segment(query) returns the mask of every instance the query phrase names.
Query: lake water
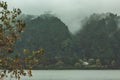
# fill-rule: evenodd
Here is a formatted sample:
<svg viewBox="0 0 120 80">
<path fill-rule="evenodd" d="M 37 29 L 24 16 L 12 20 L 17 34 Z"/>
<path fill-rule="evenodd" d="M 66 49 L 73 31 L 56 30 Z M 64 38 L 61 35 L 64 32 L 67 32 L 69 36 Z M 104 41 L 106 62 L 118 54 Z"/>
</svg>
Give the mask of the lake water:
<svg viewBox="0 0 120 80">
<path fill-rule="evenodd" d="M 22 77 L 21 80 L 120 80 L 120 70 L 33 70 L 32 73 L 33 71 L 32 75 L 33 73 L 33 77 Z"/>
</svg>

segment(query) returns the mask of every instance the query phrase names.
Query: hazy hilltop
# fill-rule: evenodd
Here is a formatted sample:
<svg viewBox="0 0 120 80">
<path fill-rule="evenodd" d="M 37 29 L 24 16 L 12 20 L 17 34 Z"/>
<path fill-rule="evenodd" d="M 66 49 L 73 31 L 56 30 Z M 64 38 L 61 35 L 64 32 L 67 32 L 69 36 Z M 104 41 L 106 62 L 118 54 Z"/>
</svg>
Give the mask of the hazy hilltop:
<svg viewBox="0 0 120 80">
<path fill-rule="evenodd" d="M 56 69 L 65 68 L 94 68 L 92 69 L 99 68 L 120 68 L 120 63 L 119 65 L 120 57 L 120 39 L 119 34 L 120 36 L 120 30 L 119 26 L 120 18 L 117 14 L 109 13 L 105 13 L 101 14 L 93 14 L 89 17 L 84 19 L 82 22 L 82 28 L 75 33 L 77 34 L 71 34 L 68 28 L 59 18 L 54 16 L 55 15 L 48 14 L 44 14 L 40 16 L 26 15 L 22 16 L 22 17 L 26 22 L 27 27 L 26 27 L 25 31 L 22 35 L 21 39 L 19 39 L 16 43 L 15 51 L 18 52 L 22 51 L 25 48 L 27 48 L 31 50 L 36 50 L 39 48 L 43 48 L 45 51 L 45 57 L 44 61 L 36 68 L 54 68 L 52 69 L 58 68 Z M 84 62 L 86 62 L 90 65 L 85 65 Z"/>
<path fill-rule="evenodd" d="M 107 14 L 94 14 L 89 17 L 84 24 L 82 28 L 76 35 L 77 39 L 75 39 L 79 41 L 76 41 L 76 44 L 78 44 L 80 49 L 79 50 L 79 51 L 81 55 L 90 58 L 88 57 L 98 58 L 102 60 L 103 58 L 103 64 L 106 64 L 104 60 L 108 60 L 109 64 L 110 63 L 109 61 L 113 59 L 115 59 L 117 63 L 118 64 L 119 64 L 120 48 L 119 50 L 120 46 L 120 36 L 117 35 L 120 35 L 120 28 L 119 23 L 120 17 L 115 14 L 109 13 L 105 13 Z"/>
<path fill-rule="evenodd" d="M 47 63 L 48 64 L 55 64 L 59 57 L 60 58 L 66 58 L 67 60 L 67 57 L 72 56 L 71 52 L 72 38 L 71 33 L 69 31 L 67 26 L 58 18 L 52 15 L 48 14 L 44 14 L 44 15 L 39 16 L 35 18 L 33 18 L 34 16 L 29 17 L 29 16 L 25 18 L 27 27 L 26 27 L 25 31 L 22 36 L 20 40 L 19 39 L 16 45 L 16 51 L 18 51 L 18 52 L 25 48 L 27 48 L 31 50 L 37 50 L 39 48 L 43 48 L 45 51 L 45 60 Z"/>
</svg>

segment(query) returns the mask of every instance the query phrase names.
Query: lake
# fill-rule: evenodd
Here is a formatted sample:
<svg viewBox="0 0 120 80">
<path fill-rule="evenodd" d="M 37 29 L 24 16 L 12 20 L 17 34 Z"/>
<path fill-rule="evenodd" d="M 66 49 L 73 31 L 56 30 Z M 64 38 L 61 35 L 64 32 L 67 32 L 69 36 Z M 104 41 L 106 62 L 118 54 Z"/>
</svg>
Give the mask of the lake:
<svg viewBox="0 0 120 80">
<path fill-rule="evenodd" d="M 21 80 L 120 80 L 120 70 L 34 70 L 32 71 L 33 73 L 33 77 L 22 77 Z"/>
</svg>

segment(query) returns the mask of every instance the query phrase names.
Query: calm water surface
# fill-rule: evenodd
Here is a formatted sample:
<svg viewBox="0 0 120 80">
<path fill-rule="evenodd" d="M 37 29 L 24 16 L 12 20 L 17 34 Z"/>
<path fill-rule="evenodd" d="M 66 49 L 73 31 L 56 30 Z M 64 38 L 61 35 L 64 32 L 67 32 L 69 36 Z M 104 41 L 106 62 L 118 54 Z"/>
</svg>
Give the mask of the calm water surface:
<svg viewBox="0 0 120 80">
<path fill-rule="evenodd" d="M 120 80 L 120 70 L 35 70 L 31 71 L 33 72 L 33 77 L 22 77 L 22 79 L 20 80 Z"/>
</svg>

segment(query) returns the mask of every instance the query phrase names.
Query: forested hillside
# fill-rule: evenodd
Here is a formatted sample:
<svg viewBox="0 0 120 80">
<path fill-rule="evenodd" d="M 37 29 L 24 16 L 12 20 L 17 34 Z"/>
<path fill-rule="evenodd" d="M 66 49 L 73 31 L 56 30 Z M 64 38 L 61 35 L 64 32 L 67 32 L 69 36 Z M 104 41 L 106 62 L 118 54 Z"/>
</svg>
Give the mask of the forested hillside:
<svg viewBox="0 0 120 80">
<path fill-rule="evenodd" d="M 79 32 L 76 36 L 77 36 L 77 40 L 76 42 L 79 46 L 77 47 L 81 48 L 79 50 L 79 54 L 80 52 L 81 56 L 88 58 L 98 58 L 102 61 L 101 62 L 103 65 L 108 64 L 108 65 L 111 64 L 112 60 L 116 62 L 116 65 L 119 65 L 120 64 L 119 62 L 120 56 L 119 58 L 120 54 L 120 38 L 119 34 L 120 35 L 119 16 L 118 16 L 115 14 L 109 13 L 105 13 L 107 14 L 94 14 L 89 17 L 85 22 L 82 29 Z"/>
<path fill-rule="evenodd" d="M 45 52 L 45 60 L 42 62 L 46 65 L 52 65 L 57 63 L 57 62 L 62 60 L 67 63 L 71 62 L 70 58 L 71 59 L 73 59 L 72 46 L 72 37 L 69 31 L 67 26 L 59 19 L 56 17 L 49 14 L 45 14 L 45 15 L 38 16 L 37 18 L 33 19 L 29 17 L 29 19 L 32 19 L 30 20 L 26 20 L 27 27 L 26 28 L 25 32 L 23 34 L 21 40 L 20 38 L 16 44 L 16 48 L 15 46 L 17 52 L 19 52 L 23 50 L 21 49 L 28 48 L 30 50 L 35 50 L 41 48 L 43 48 Z"/>
<path fill-rule="evenodd" d="M 82 29 L 81 29 L 74 35 L 71 34 L 67 26 L 58 18 L 54 16 L 49 14 L 45 14 L 37 17 L 31 15 L 23 17 L 21 17 L 25 19 L 27 27 L 26 28 L 24 33 L 23 33 L 21 38 L 16 42 L 15 51 L 15 52 L 19 52 L 23 50 L 25 48 L 27 48 L 32 51 L 32 50 L 36 50 L 40 48 L 43 48 L 45 52 L 44 57 L 44 59 L 39 66 L 35 67 L 37 68 L 48 69 L 50 68 L 55 69 L 75 68 L 73 69 L 79 68 L 83 69 L 84 68 L 88 68 L 93 69 L 100 68 L 104 69 L 105 68 L 120 68 L 120 62 L 119 64 L 120 58 L 120 35 L 120 26 L 119 28 L 120 17 L 116 15 L 118 14 L 106 13 L 102 13 L 104 14 L 93 14 L 89 17 L 84 19 L 83 23 L 82 24 Z M 86 62 L 87 62 L 87 64 L 83 63 Z"/>
</svg>

